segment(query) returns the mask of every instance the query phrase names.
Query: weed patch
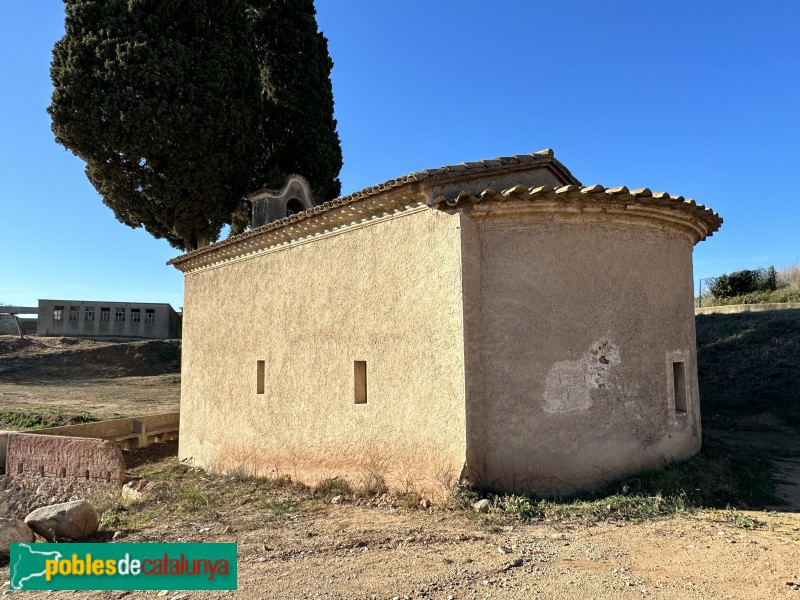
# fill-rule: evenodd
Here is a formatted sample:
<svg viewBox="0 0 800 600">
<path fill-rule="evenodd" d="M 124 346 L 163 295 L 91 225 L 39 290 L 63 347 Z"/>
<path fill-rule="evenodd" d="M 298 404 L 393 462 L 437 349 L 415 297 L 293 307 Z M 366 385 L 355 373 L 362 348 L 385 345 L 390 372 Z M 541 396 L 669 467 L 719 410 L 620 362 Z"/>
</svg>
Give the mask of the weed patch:
<svg viewBox="0 0 800 600">
<path fill-rule="evenodd" d="M 768 463 L 763 457 L 746 454 L 713 439 L 708 439 L 699 454 L 686 462 L 667 465 L 663 470 L 651 471 L 609 486 L 604 493 L 592 494 L 567 501 L 542 499 L 513 495 L 489 496 L 492 506 L 487 522 L 496 527 L 496 517 L 511 517 L 524 521 L 545 521 L 558 523 L 587 525 L 608 521 L 626 521 L 633 522 L 682 514 L 705 508 L 725 511 L 727 523 L 739 527 L 751 528 L 758 526 L 758 522 L 738 512 L 735 508 L 748 508 L 777 503 Z M 451 506 L 470 511 L 477 495 L 462 486 L 451 497 Z"/>
<path fill-rule="evenodd" d="M 286 497 L 274 499 L 264 497 L 260 497 L 254 504 L 255 507 L 261 510 L 265 510 L 272 516 L 280 516 L 297 510 L 299 504 L 295 500 Z"/>
<path fill-rule="evenodd" d="M 384 494 L 388 492 L 388 486 L 384 474 L 384 465 L 377 461 L 371 461 L 364 466 L 360 475 L 360 484 L 357 490 L 358 495 L 364 497 L 372 497 Z"/>
<path fill-rule="evenodd" d="M 57 426 L 57 422 L 41 415 L 33 414 L 27 414 L 23 412 L 15 410 L 5 410 L 0 412 L 0 426 L 11 429 L 39 429 Z"/>
<path fill-rule="evenodd" d="M 353 493 L 353 489 L 347 481 L 338 477 L 321 480 L 313 489 L 315 495 L 325 498 L 337 496 L 351 496 Z"/>
</svg>

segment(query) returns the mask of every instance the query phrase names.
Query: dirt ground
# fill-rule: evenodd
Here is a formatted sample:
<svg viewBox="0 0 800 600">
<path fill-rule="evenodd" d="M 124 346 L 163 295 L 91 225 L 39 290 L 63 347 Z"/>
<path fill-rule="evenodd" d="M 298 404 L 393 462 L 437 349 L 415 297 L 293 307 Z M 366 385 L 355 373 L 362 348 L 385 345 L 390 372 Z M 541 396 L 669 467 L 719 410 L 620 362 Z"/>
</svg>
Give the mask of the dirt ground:
<svg viewBox="0 0 800 600">
<path fill-rule="evenodd" d="M 39 416 L 56 424 L 68 424 L 78 418 L 90 418 L 98 420 L 178 411 L 180 399 L 180 343 L 176 341 L 142 341 L 123 343 L 100 342 L 70 338 L 27 338 L 23 340 L 10 336 L 0 336 L 0 410 Z M 12 423 L 0 423 L 0 429 L 20 429 Z"/>
<path fill-rule="evenodd" d="M 601 523 L 590 527 L 565 523 L 523 523 L 513 519 L 439 507 L 405 509 L 392 498 L 334 504 L 329 500 L 296 501 L 293 491 L 274 489 L 252 494 L 242 487 L 239 502 L 231 502 L 218 514 L 201 499 L 195 512 L 181 504 L 189 494 L 169 508 L 152 506 L 172 494 L 130 505 L 128 516 L 142 521 L 118 534 L 123 542 L 236 542 L 238 546 L 238 592 L 47 592 L 52 598 L 310 598 L 572 598 L 621 599 L 644 598 L 696 599 L 719 598 L 752 599 L 800 598 L 800 514 L 791 511 L 775 512 L 701 511 L 678 517 L 634 523 Z M 135 472 L 155 472 L 162 463 L 177 468 L 174 443 L 169 456 L 154 465 L 129 453 L 128 458 Z M 242 481 L 221 479 L 216 485 L 228 487 L 242 486 Z M 44 597 L 44 593 L 7 591 L 7 582 L 3 593 Z M 8 566 L 1 566 L 0 581 L 8 582 Z M 184 485 L 204 475 L 188 473 Z M 154 509 L 160 517 L 141 518 Z"/>
<path fill-rule="evenodd" d="M 9 592 L 9 566 L 0 562 L 0 595 L 51 598 L 366 598 L 549 598 L 800 599 L 800 454 L 799 441 L 789 433 L 757 424 L 747 427 L 720 428 L 730 440 L 764 450 L 783 462 L 778 493 L 788 503 L 774 510 L 750 511 L 702 510 L 668 518 L 638 522 L 601 522 L 592 526 L 562 521 L 525 523 L 513 517 L 436 506 L 408 508 L 396 497 L 384 496 L 373 501 L 351 498 L 335 505 L 330 498 L 312 498 L 293 489 L 264 488 L 262 484 L 210 477 L 177 464 L 177 444 L 171 442 L 124 454 L 131 474 L 162 481 L 167 490 L 117 505 L 118 517 L 106 518 L 98 540 L 109 540 L 116 531 L 119 542 L 236 542 L 238 546 L 238 592 L 171 591 L 127 592 Z M 0 338 L 0 410 L 66 415 L 88 413 L 98 419 L 177 410 L 179 389 L 174 373 L 155 366 L 169 349 L 144 346 L 108 349 L 103 344 L 28 346 L 5 351 Z M 145 373 L 130 371 L 124 361 L 137 353 Z M 214 489 L 224 492 L 225 503 L 214 504 Z M 75 352 L 67 363 L 53 356 Z"/>
</svg>

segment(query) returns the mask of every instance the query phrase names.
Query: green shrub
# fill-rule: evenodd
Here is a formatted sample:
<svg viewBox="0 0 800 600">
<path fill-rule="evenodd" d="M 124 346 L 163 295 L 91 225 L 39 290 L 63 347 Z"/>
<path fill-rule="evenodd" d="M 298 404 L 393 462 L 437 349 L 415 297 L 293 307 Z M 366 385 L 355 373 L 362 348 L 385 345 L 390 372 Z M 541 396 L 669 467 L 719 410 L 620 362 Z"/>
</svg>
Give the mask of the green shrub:
<svg viewBox="0 0 800 600">
<path fill-rule="evenodd" d="M 58 423 L 47 417 L 36 414 L 29 414 L 16 410 L 5 410 L 0 412 L 0 427 L 23 430 L 30 429 L 42 429 L 57 426 Z"/>
<path fill-rule="evenodd" d="M 730 298 L 756 292 L 774 291 L 777 287 L 777 275 L 773 266 L 767 269 L 743 270 L 720 276 L 711 281 L 709 290 L 713 298 Z"/>
</svg>

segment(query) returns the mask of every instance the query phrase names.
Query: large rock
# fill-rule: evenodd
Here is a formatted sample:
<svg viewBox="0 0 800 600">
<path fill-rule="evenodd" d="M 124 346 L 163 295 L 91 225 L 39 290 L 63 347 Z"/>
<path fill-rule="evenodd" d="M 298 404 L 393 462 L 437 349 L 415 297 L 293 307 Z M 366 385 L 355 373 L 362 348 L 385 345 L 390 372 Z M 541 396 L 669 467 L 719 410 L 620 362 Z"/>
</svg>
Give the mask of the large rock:
<svg viewBox="0 0 800 600">
<path fill-rule="evenodd" d="M 10 543 L 31 543 L 35 541 L 34 532 L 24 521 L 0 518 L 0 556 L 8 556 L 10 553 Z"/>
<path fill-rule="evenodd" d="M 42 507 L 31 512 L 25 519 L 25 523 L 37 533 L 49 540 L 53 541 L 60 538 L 65 538 L 76 540 L 87 537 L 95 533 L 99 526 L 99 516 L 92 504 L 85 500 L 79 500 Z"/>
</svg>

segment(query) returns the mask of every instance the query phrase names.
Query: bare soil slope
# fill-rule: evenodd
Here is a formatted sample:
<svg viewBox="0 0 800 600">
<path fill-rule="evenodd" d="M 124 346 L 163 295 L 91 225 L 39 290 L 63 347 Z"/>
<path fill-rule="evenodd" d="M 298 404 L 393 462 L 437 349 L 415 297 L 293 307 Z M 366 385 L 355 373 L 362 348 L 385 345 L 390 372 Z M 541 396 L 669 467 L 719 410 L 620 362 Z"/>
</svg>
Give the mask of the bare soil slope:
<svg viewBox="0 0 800 600">
<path fill-rule="evenodd" d="M 180 340 L 154 340 L 127 342 L 102 342 L 70 338 L 19 338 L 0 335 L 0 429 L 23 429 L 36 426 L 57 425 L 179 410 L 180 386 Z"/>
</svg>

